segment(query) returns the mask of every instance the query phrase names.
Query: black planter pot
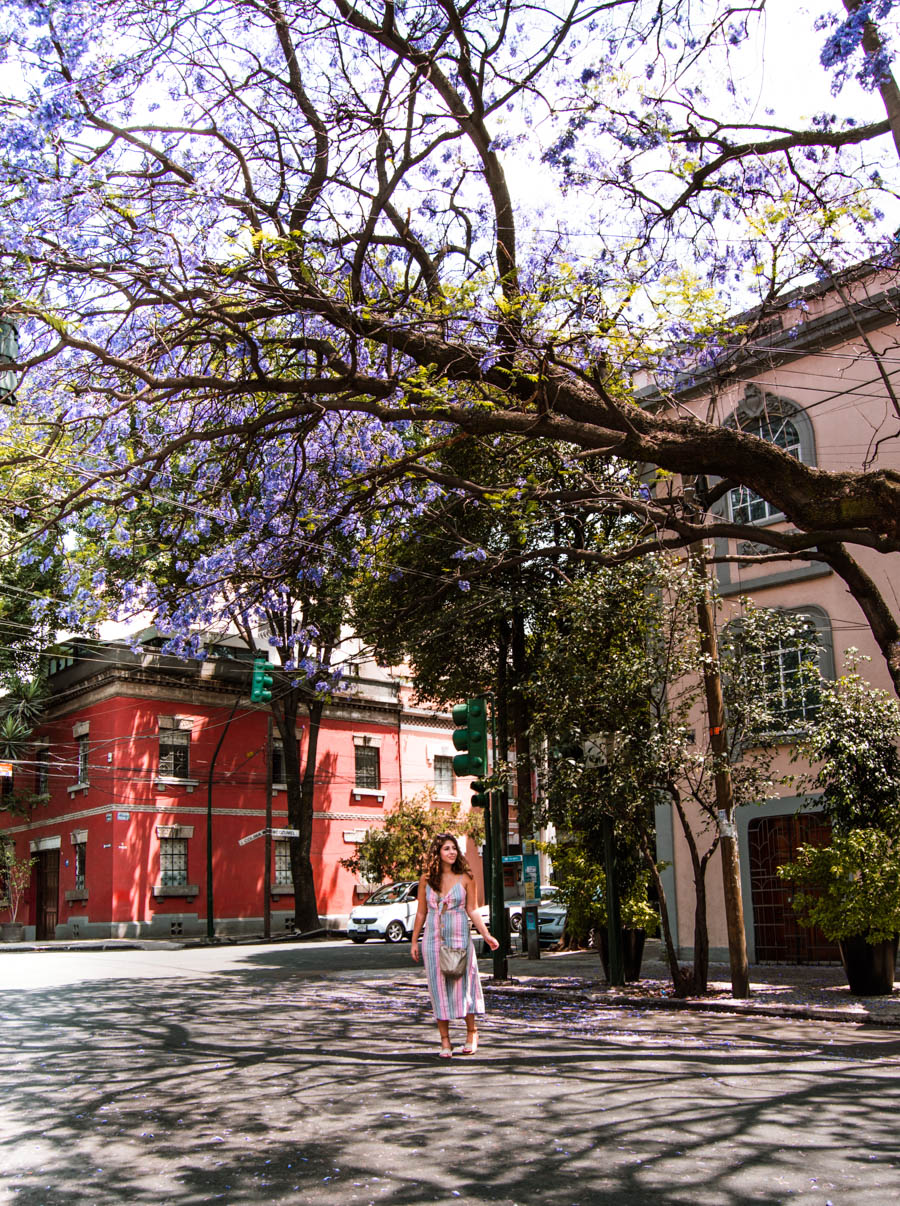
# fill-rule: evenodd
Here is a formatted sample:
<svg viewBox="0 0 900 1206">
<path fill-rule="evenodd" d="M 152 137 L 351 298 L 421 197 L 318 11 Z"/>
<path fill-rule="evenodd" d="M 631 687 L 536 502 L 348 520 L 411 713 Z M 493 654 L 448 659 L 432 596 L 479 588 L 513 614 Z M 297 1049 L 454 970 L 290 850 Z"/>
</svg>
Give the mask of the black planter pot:
<svg viewBox="0 0 900 1206">
<path fill-rule="evenodd" d="M 898 944 L 898 936 L 875 944 L 867 942 L 862 936 L 856 935 L 839 941 L 841 958 L 851 991 L 854 995 L 867 996 L 890 995 L 893 991 Z"/>
<path fill-rule="evenodd" d="M 641 929 L 622 929 L 625 982 L 633 982 L 640 979 L 640 975 L 646 932 Z M 606 981 L 609 982 L 609 966 L 608 931 L 605 925 L 594 930 L 593 944 L 599 951 Z"/>
</svg>

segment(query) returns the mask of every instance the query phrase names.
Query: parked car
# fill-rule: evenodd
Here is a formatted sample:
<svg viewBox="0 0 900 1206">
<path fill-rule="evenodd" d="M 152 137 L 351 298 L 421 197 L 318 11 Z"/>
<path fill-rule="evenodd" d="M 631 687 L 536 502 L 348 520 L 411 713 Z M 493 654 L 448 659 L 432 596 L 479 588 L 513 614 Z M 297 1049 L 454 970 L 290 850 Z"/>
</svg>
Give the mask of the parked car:
<svg viewBox="0 0 900 1206">
<path fill-rule="evenodd" d="M 510 925 L 512 933 L 516 934 L 520 933 L 522 926 L 522 908 L 526 902 L 519 900 L 508 902 L 510 917 Z M 541 890 L 541 901 L 539 907 L 546 902 L 551 903 L 556 891 L 555 885 L 545 885 Z M 489 925 L 490 917 L 490 905 L 484 905 L 477 910 L 487 926 Z"/>
<path fill-rule="evenodd" d="M 556 890 L 552 887 L 542 891 L 542 897 L 538 911 L 538 933 L 540 945 L 545 946 L 553 945 L 561 940 L 564 930 L 567 912 L 566 906 L 561 903 L 555 903 Z"/>
<path fill-rule="evenodd" d="M 361 904 L 354 907 L 351 911 L 347 927 L 348 938 L 355 943 L 364 943 L 370 936 L 382 938 L 391 943 L 399 942 L 411 935 L 417 908 L 418 881 L 401 881 L 396 883 L 385 885 L 378 889 Z"/>
<path fill-rule="evenodd" d="M 521 902 L 516 901 L 509 904 L 510 926 L 512 933 L 520 933 L 522 923 Z M 490 925 L 490 906 L 487 904 L 478 908 L 477 911 L 487 927 Z"/>
</svg>

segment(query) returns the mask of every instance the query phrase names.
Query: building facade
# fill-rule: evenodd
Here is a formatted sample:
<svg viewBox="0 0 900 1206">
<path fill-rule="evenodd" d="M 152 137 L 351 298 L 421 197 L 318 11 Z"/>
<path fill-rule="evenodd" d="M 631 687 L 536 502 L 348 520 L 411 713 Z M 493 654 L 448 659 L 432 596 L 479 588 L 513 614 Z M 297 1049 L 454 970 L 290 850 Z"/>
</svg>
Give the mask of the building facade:
<svg viewBox="0 0 900 1206">
<path fill-rule="evenodd" d="M 645 405 L 677 404 L 680 412 L 743 429 L 781 446 L 806 464 L 831 471 L 886 468 L 900 470 L 900 411 L 894 392 L 900 368 L 900 285 L 895 275 L 864 266 L 838 279 L 795 292 L 753 328 L 754 334 L 735 352 L 678 385 L 666 404 L 654 386 L 644 392 Z M 718 539 L 709 551 L 720 560 L 714 567 L 722 625 L 739 620 L 743 598 L 810 617 L 818 631 L 820 668 L 829 678 L 844 672 L 851 649 L 866 657 L 861 673 L 876 687 L 892 690 L 891 679 L 865 616 L 843 580 L 825 563 L 814 559 L 770 562 L 723 560 L 771 552 L 753 540 Z M 828 832 L 813 798 L 784 789 L 785 794 L 738 810 L 737 822 L 747 943 L 750 960 L 809 961 L 838 958 L 837 949 L 816 932 L 799 928 L 790 909 L 790 889 L 774 874 L 777 866 L 790 860 L 801 842 L 825 842 Z M 664 875 L 668 899 L 675 901 L 677 940 L 683 957 L 692 954 L 693 879 L 686 844 L 668 806 L 657 809 L 658 851 L 670 865 Z M 764 530 L 771 526 L 787 531 L 784 516 L 765 500 L 742 487 L 730 490 L 714 507 L 720 518 Z M 854 546 L 849 550 L 874 581 L 896 617 L 900 612 L 899 557 Z M 801 667 L 795 650 L 770 650 L 773 687 L 786 709 L 806 706 L 798 686 Z M 712 958 L 727 959 L 727 935 L 720 867 L 717 857 L 710 866 L 708 915 Z M 789 719 L 775 772 L 798 774 Z"/>
<path fill-rule="evenodd" d="M 30 938 L 183 936 L 207 933 L 207 831 L 211 819 L 213 918 L 218 934 L 259 933 L 263 923 L 264 839 L 251 837 L 266 826 L 268 710 L 249 700 L 250 669 L 236 653 L 190 664 L 150 648 L 135 653 L 126 645 L 70 642 L 65 655 L 49 662 L 52 703 L 36 737 L 34 760 L 15 765 L 15 811 L 0 812 L 0 838 L 15 845 L 17 856 L 35 858 L 31 887 L 20 917 Z M 373 669 L 372 677 L 355 677 L 325 713 L 319 737 L 314 808 L 312 862 L 322 925 L 337 929 L 370 888 L 341 866 L 370 827 L 379 827 L 390 806 L 430 788 L 437 808 L 460 800 L 453 770 L 450 717 L 411 706 L 402 679 Z M 277 830 L 288 825 L 282 742 L 273 741 L 272 934 L 292 930 L 294 915 L 288 839 L 278 839 Z M 301 717 L 295 735 L 303 766 L 309 732 Z"/>
</svg>

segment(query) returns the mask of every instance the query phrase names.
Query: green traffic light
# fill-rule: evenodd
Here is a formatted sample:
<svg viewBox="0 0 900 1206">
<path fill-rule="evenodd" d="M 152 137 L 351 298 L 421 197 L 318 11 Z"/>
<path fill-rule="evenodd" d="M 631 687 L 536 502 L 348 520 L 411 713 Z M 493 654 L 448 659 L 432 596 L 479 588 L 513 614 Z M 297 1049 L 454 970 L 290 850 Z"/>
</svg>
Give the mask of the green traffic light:
<svg viewBox="0 0 900 1206">
<path fill-rule="evenodd" d="M 459 726 L 452 734 L 452 742 L 455 749 L 462 751 L 453 758 L 454 773 L 459 776 L 480 775 L 486 771 L 488 763 L 487 738 L 484 724 L 486 709 L 485 701 L 477 696 L 453 707 L 451 713 L 454 723 Z"/>
<path fill-rule="evenodd" d="M 470 802 L 472 807 L 484 808 L 488 807 L 490 799 L 488 792 L 488 786 L 484 781 L 478 780 L 474 780 L 470 786 L 473 793 Z"/>
<path fill-rule="evenodd" d="M 250 698 L 252 702 L 269 702 L 272 697 L 272 687 L 274 680 L 273 676 L 269 671 L 270 664 L 267 659 L 256 659 L 253 664 Z"/>
</svg>

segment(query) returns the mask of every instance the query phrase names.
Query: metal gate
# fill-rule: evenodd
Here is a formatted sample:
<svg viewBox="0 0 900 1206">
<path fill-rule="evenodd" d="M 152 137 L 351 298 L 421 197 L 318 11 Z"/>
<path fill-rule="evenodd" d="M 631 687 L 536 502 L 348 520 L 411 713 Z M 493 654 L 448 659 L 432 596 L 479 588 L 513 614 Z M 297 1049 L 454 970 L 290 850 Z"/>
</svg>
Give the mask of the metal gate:
<svg viewBox="0 0 900 1206">
<path fill-rule="evenodd" d="M 37 851 L 36 880 L 36 936 L 38 940 L 54 939 L 58 918 L 59 878 L 59 863 L 60 853 L 59 849 Z"/>
<path fill-rule="evenodd" d="M 828 941 L 818 928 L 805 928 L 798 924 L 791 905 L 794 887 L 776 876 L 777 867 L 793 860 L 800 845 L 823 846 L 831 839 L 830 825 L 822 813 L 800 813 L 792 815 L 754 819 L 749 823 L 748 832 L 751 890 L 757 962 L 775 962 L 798 963 L 839 961 L 838 945 Z"/>
</svg>

